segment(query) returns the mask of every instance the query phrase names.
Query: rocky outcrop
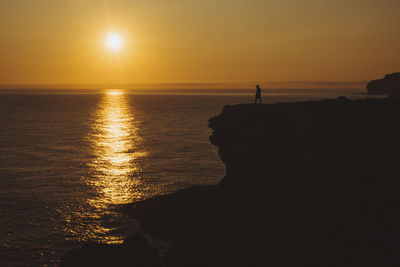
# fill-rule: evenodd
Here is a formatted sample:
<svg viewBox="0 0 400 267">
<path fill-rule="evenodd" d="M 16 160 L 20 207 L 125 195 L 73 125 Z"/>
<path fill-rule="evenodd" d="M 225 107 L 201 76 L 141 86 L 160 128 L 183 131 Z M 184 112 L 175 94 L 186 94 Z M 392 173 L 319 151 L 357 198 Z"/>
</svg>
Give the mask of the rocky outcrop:
<svg viewBox="0 0 400 267">
<path fill-rule="evenodd" d="M 394 73 L 392 74 L 388 74 L 382 79 L 374 80 L 369 83 L 368 82 L 367 89 L 369 94 L 382 95 L 389 95 L 389 97 L 394 98 L 399 98 L 400 96 L 400 73 Z"/>
<path fill-rule="evenodd" d="M 220 115 L 210 120 L 210 127 L 215 130 L 210 139 L 219 149 L 219 154 L 226 165 L 227 175 L 217 187 L 200 187 L 130 205 L 127 209 L 130 214 L 138 219 L 148 232 L 157 237 L 169 240 L 173 244 L 165 259 L 165 266 L 330 266 L 334 267 L 367 266 L 398 266 L 400 262 L 398 254 L 400 234 L 400 171 L 397 154 L 400 149 L 400 104 L 386 99 L 360 100 L 349 100 L 342 98 L 336 100 L 283 104 L 226 106 Z"/>
<path fill-rule="evenodd" d="M 110 245 L 94 243 L 85 244 L 83 247 L 66 253 L 61 260 L 60 267 L 86 267 L 91 266 L 95 267 L 126 266 L 149 267 L 161 267 L 161 264 L 159 252 L 154 248 L 150 247 L 146 239 L 141 235 L 136 235 L 126 239 L 122 245 Z"/>
<path fill-rule="evenodd" d="M 137 220 L 138 220 L 144 232 L 150 233 L 154 236 L 164 241 L 172 243 L 179 239 L 187 233 L 192 234 L 194 224 L 198 228 L 197 233 L 203 230 L 207 230 L 215 217 L 215 206 L 218 190 L 218 186 L 194 186 L 169 195 L 158 196 L 144 201 L 130 204 L 123 207 L 122 211 L 128 213 Z"/>
</svg>

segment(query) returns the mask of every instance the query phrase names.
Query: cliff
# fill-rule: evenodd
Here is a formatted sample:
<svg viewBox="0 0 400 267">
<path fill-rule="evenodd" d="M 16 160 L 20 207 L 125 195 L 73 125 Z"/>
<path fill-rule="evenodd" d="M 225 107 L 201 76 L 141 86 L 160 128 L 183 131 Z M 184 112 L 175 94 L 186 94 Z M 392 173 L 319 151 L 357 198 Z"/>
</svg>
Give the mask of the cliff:
<svg viewBox="0 0 400 267">
<path fill-rule="evenodd" d="M 367 88 L 369 94 L 384 95 L 388 95 L 393 98 L 399 98 L 400 96 L 400 73 L 394 73 L 390 74 L 387 74 L 384 78 L 380 79 L 374 80 L 368 83 Z"/>
<path fill-rule="evenodd" d="M 341 98 L 334 100 L 281 104 L 226 106 L 220 115 L 209 120 L 209 126 L 215 130 L 209 140 L 219 148 L 219 154 L 226 166 L 226 176 L 218 186 L 202 186 L 185 189 L 174 194 L 157 197 L 123 207 L 125 211 L 139 221 L 145 232 L 171 243 L 171 247 L 163 261 L 163 266 L 322 266 L 326 267 L 375 266 L 399 266 L 400 260 L 398 254 L 400 235 L 400 173 L 398 153 L 400 146 L 400 102 L 386 99 L 354 100 Z"/>
</svg>

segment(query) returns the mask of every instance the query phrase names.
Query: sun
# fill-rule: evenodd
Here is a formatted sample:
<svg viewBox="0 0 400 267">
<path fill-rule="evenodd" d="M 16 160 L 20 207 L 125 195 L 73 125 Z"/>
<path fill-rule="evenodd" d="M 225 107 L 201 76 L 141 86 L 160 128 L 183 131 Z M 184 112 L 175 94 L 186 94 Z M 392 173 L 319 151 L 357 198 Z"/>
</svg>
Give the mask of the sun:
<svg viewBox="0 0 400 267">
<path fill-rule="evenodd" d="M 106 38 L 106 45 L 110 50 L 115 51 L 119 51 L 122 47 L 123 43 L 123 39 L 122 39 L 121 35 L 120 35 L 116 33 L 110 33 Z"/>
</svg>

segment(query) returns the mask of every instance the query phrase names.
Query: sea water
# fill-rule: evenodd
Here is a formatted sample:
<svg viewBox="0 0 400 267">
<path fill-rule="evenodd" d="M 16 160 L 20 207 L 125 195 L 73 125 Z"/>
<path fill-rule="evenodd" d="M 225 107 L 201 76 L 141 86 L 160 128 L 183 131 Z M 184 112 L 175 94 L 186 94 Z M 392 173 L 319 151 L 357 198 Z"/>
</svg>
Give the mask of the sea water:
<svg viewBox="0 0 400 267">
<path fill-rule="evenodd" d="M 122 242 L 125 236 L 141 231 L 136 222 L 117 212 L 118 205 L 139 201 L 157 195 L 170 193 L 194 185 L 217 184 L 225 174 L 224 166 L 218 156 L 217 149 L 208 140 L 212 130 L 208 128 L 208 119 L 220 113 L 226 104 L 253 103 L 255 92 L 247 90 L 170 90 L 134 91 L 113 89 L 109 90 L 0 90 L 0 266 L 55 266 L 64 252 L 77 247 L 80 242 L 93 241 L 112 244 Z M 343 95 L 353 98 L 363 98 L 362 90 L 263 90 L 263 103 L 287 102 L 333 98 Z"/>
</svg>

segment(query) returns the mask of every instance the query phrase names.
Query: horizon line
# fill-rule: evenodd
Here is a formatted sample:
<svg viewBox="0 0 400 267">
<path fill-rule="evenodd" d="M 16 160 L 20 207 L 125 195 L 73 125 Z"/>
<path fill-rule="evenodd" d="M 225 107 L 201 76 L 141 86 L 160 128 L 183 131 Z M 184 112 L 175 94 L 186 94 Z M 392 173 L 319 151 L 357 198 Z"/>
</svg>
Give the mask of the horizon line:
<svg viewBox="0 0 400 267">
<path fill-rule="evenodd" d="M 0 89 L 71 89 L 69 90 L 78 89 L 98 90 L 105 89 L 169 89 L 239 89 L 249 89 L 258 84 L 265 89 L 346 89 L 364 89 L 368 81 L 311 81 L 300 80 L 296 81 L 259 81 L 231 82 L 184 82 L 180 83 L 175 82 L 157 83 L 45 83 L 32 83 L 18 82 L 0 83 Z"/>
</svg>

